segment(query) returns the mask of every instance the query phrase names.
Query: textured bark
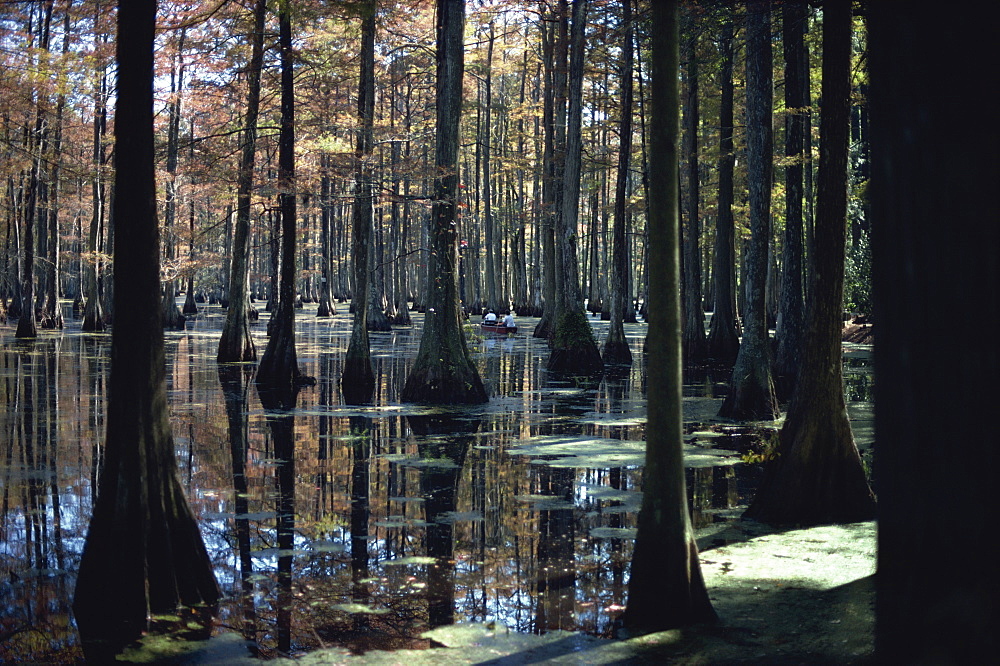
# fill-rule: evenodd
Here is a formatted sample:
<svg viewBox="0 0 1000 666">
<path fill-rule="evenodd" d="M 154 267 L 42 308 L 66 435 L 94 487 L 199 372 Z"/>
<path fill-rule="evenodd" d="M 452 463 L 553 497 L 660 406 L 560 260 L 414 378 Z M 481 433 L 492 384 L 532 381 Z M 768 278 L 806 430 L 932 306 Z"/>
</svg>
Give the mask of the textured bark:
<svg viewBox="0 0 1000 666">
<path fill-rule="evenodd" d="M 688 190 L 686 218 L 682 226 L 683 240 L 682 282 L 683 294 L 683 319 L 682 342 L 685 365 L 699 365 L 705 360 L 707 353 L 707 343 L 704 324 L 704 310 L 702 294 L 699 205 L 700 200 L 698 149 L 699 115 L 699 85 L 697 51 L 697 39 L 698 31 L 692 19 L 689 23 L 689 34 L 685 42 L 685 64 L 684 69 L 687 86 L 684 108 L 684 161 Z"/>
<path fill-rule="evenodd" d="M 173 229 L 176 222 L 177 194 L 177 173 L 181 111 L 181 96 L 185 68 L 182 59 L 186 33 L 186 28 L 181 28 L 174 60 L 171 66 L 170 79 L 170 94 L 174 97 L 168 105 L 166 173 L 164 219 L 164 258 L 169 262 L 175 258 L 175 233 Z M 164 281 L 161 304 L 163 309 L 162 321 L 165 328 L 179 330 L 184 328 L 186 318 L 176 304 L 177 285 L 174 279 L 169 279 Z"/>
<path fill-rule="evenodd" d="M 646 460 L 643 475 L 643 496 L 628 591 L 628 604 L 621 621 L 630 633 L 661 631 L 716 619 L 700 570 L 697 547 L 690 522 L 683 464 L 681 327 L 679 293 L 679 221 L 677 216 L 678 66 L 678 35 L 676 2 L 666 1 L 653 4 L 651 77 L 652 105 L 650 168 L 650 221 L 649 262 L 650 275 L 648 413 Z"/>
<path fill-rule="evenodd" d="M 785 169 L 786 207 L 780 302 L 776 331 L 777 346 L 774 363 L 776 390 L 780 399 L 786 400 L 791 396 L 800 359 L 800 348 L 804 315 L 802 262 L 803 258 L 803 153 L 805 142 L 806 120 L 805 109 L 808 105 L 808 88 L 806 54 L 804 39 L 807 17 L 805 4 L 788 3 L 783 6 L 783 35 L 785 62 L 785 154 L 788 165 Z"/>
<path fill-rule="evenodd" d="M 431 404 L 455 404 L 482 403 L 488 401 L 487 393 L 467 348 L 461 325 L 461 306 L 458 287 L 458 239 L 455 225 L 458 194 L 457 160 L 459 141 L 459 123 L 464 62 L 463 50 L 464 4 L 462 0 L 437 0 L 437 126 L 435 146 L 435 162 L 437 173 L 434 182 L 434 202 L 431 213 L 430 246 L 425 321 L 417 357 L 405 383 L 401 396 L 401 401 Z"/>
<path fill-rule="evenodd" d="M 358 100 L 359 127 L 355 155 L 355 196 L 352 221 L 352 241 L 351 250 L 355 291 L 352 333 L 345 359 L 341 382 L 342 392 L 345 402 L 352 404 L 363 404 L 371 402 L 376 385 L 370 357 L 369 324 L 372 299 L 367 297 L 371 290 L 371 272 L 369 268 L 371 256 L 371 240 L 373 224 L 373 181 L 369 164 L 373 141 L 375 9 L 374 3 L 367 3 L 362 20 L 362 42 Z"/>
<path fill-rule="evenodd" d="M 868 8 L 873 173 L 871 183 L 875 312 L 878 318 L 878 343 L 875 347 L 876 460 L 875 473 L 879 494 L 878 564 L 875 639 L 876 658 L 882 663 L 976 664 L 998 653 L 997 578 L 970 561 L 970 554 L 992 552 L 996 536 L 990 528 L 997 489 L 993 471 L 1000 464 L 994 419 L 998 400 L 1000 305 L 996 290 L 1000 280 L 1000 232 L 996 212 L 996 185 L 1000 180 L 997 156 L 1000 143 L 995 122 L 977 126 L 970 138 L 970 125 L 957 119 L 951 90 L 970 90 L 981 84 L 983 72 L 996 71 L 995 25 L 975 12 L 944 11 L 932 4 L 915 4 L 902 13 L 894 3 L 871 3 Z M 953 317 L 927 315 L 937 303 L 946 303 L 950 312 L 969 312 L 970 320 L 956 340 Z M 946 82 L 946 91 L 930 82 Z"/>
<path fill-rule="evenodd" d="M 768 465 L 759 491 L 744 515 L 767 523 L 803 525 L 861 521 L 875 518 L 875 504 L 851 430 L 844 397 L 841 342 L 847 200 L 849 127 L 850 117 L 851 18 L 849 0 L 840 0 L 824 5 L 822 97 L 824 101 L 820 129 L 820 154 L 813 278 L 801 364 L 794 394 L 780 437 L 778 457 Z"/>
<path fill-rule="evenodd" d="M 533 337 L 548 339 L 552 336 L 556 314 L 557 283 L 556 268 L 556 233 L 557 219 L 562 207 L 562 177 L 565 161 L 566 67 L 568 52 L 568 6 L 566 0 L 559 0 L 554 16 L 550 13 L 545 16 L 542 27 L 544 76 L 543 111 L 544 136 L 543 155 L 543 210 L 540 221 L 542 253 L 542 294 L 543 306 L 540 320 L 533 331 Z"/>
<path fill-rule="evenodd" d="M 106 190 L 103 169 L 105 161 L 104 139 L 106 128 L 107 75 L 103 67 L 96 77 L 94 96 L 93 140 L 92 151 L 92 165 L 94 172 L 91 183 L 91 194 L 92 214 L 89 226 L 87 246 L 87 252 L 89 256 L 84 273 L 84 288 L 85 296 L 84 317 L 81 327 L 84 332 L 100 332 L 105 330 L 104 315 L 102 309 L 102 296 L 100 292 L 100 261 L 98 255 L 102 228 L 104 220 Z"/>
<path fill-rule="evenodd" d="M 719 415 L 740 420 L 775 419 L 779 413 L 771 372 L 771 354 L 764 299 L 771 220 L 770 201 L 772 162 L 772 134 L 771 117 L 772 85 L 770 31 L 770 1 L 757 1 L 750 3 L 747 26 L 747 146 L 751 236 L 748 249 L 745 270 L 747 293 L 743 337 L 734 367 L 729 390 Z"/>
<path fill-rule="evenodd" d="M 179 481 L 167 407 L 165 363 L 159 294 L 159 241 L 155 200 L 152 90 L 155 1 L 130 0 L 119 5 L 118 86 L 115 217 L 129 222 L 117 225 L 114 262 L 116 319 L 113 330 L 104 467 L 80 566 L 74 601 L 74 612 L 90 656 L 99 661 L 147 628 L 150 613 L 175 612 L 177 607 L 213 603 L 220 597 L 210 561 Z"/>
<path fill-rule="evenodd" d="M 248 271 L 252 187 L 255 158 L 260 96 L 260 82 L 263 59 L 263 34 L 266 15 L 266 0 L 256 0 L 253 17 L 254 25 L 251 40 L 251 57 L 248 68 L 248 90 L 237 184 L 237 203 L 228 291 L 229 303 L 217 354 L 217 361 L 224 362 L 253 361 L 257 359 L 255 346 L 250 331 L 248 312 L 250 308 L 247 279 Z"/>
<path fill-rule="evenodd" d="M 278 305 L 267 346 L 261 358 L 256 379 L 259 391 L 263 385 L 283 396 L 281 400 L 293 402 L 296 387 L 303 379 L 298 366 L 295 345 L 294 320 L 294 307 L 296 272 L 296 192 L 294 147 L 295 135 L 294 80 L 290 12 L 290 5 L 283 3 L 279 12 L 279 42 L 281 50 L 281 124 L 279 140 L 279 160 L 278 177 L 281 226 L 281 261 Z"/>
<path fill-rule="evenodd" d="M 602 361 L 608 365 L 632 365 L 632 355 L 624 331 L 624 321 L 628 279 L 626 220 L 626 201 L 628 193 L 628 173 L 632 148 L 633 58 L 633 33 L 631 0 L 622 0 L 622 20 L 625 27 L 622 50 L 621 81 L 621 116 L 619 122 L 620 147 L 615 197 L 612 239 L 611 288 L 610 294 L 611 308 L 608 336 L 602 349 Z M 595 251 L 593 262 L 597 263 Z M 596 248 L 596 238 L 592 244 Z"/>
<path fill-rule="evenodd" d="M 721 57 L 720 140 L 718 211 L 713 259 L 714 303 L 707 343 L 707 356 L 716 364 L 730 366 L 735 362 L 739 348 L 739 336 L 736 323 L 734 275 L 735 267 L 734 227 L 732 208 L 733 198 L 733 175 L 735 158 L 733 150 L 733 24 L 731 16 L 727 15 L 723 23 L 720 44 Z"/>
<path fill-rule="evenodd" d="M 572 4 L 571 53 L 569 76 L 569 100 L 566 135 L 566 156 L 562 180 L 561 214 L 557 217 L 556 236 L 556 296 L 554 306 L 555 319 L 550 344 L 551 351 L 547 367 L 550 371 L 595 374 L 603 371 L 603 362 L 583 306 L 578 274 L 577 251 L 577 237 L 582 149 L 581 125 L 582 121 L 582 90 L 587 2 L 583 0 L 574 0 Z"/>
</svg>

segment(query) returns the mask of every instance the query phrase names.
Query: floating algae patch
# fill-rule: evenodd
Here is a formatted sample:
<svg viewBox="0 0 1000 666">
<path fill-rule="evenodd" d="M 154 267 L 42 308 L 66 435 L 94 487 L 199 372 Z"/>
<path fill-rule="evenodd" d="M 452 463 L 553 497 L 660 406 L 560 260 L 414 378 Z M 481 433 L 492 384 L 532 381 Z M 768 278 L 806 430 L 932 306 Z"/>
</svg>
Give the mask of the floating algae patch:
<svg viewBox="0 0 1000 666">
<path fill-rule="evenodd" d="M 423 650 L 369 651 L 362 655 L 346 655 L 338 650 L 314 652 L 295 659 L 295 665 L 312 665 L 355 662 L 380 666 L 403 664 L 410 666 L 447 666 L 461 664 L 613 664 L 629 663 L 631 659 L 637 663 L 663 663 L 661 649 L 681 640 L 681 632 L 663 632 L 625 641 L 608 640 L 580 633 L 558 630 L 539 635 L 512 631 L 497 623 L 465 623 L 442 626 L 423 633 L 421 637 L 430 640 L 437 647 Z M 291 660 L 276 660 L 279 664 L 291 663 Z"/>
<path fill-rule="evenodd" d="M 420 556 L 410 556 L 391 560 L 381 563 L 385 566 L 400 566 L 423 565 L 429 565 L 437 563 L 437 559 L 432 557 Z"/>
<path fill-rule="evenodd" d="M 520 510 L 530 510 L 532 511 L 574 509 L 576 504 L 561 497 L 542 495 L 523 495 L 514 497 L 516 501 L 527 503 L 528 505 Z"/>
<path fill-rule="evenodd" d="M 638 530 L 634 528 L 623 528 L 597 527 L 590 530 L 589 536 L 593 538 L 606 539 L 635 539 Z"/>
<path fill-rule="evenodd" d="M 335 604 L 324 607 L 332 611 L 339 611 L 352 614 L 364 614 L 379 615 L 387 613 L 388 609 L 374 607 L 358 603 L 346 603 L 342 604 Z M 317 602 L 321 604 L 326 602 Z"/>
<path fill-rule="evenodd" d="M 584 469 L 603 469 L 613 467 L 640 467 L 644 465 L 646 443 L 642 441 L 628 441 L 605 438 L 586 438 L 567 436 L 557 437 L 534 438 L 527 444 L 522 444 L 508 449 L 509 453 L 536 457 L 533 463 L 552 467 Z M 685 467 L 700 468 L 731 465 L 741 461 L 736 453 L 725 449 L 709 449 L 699 446 L 685 445 L 684 450 Z"/>
</svg>

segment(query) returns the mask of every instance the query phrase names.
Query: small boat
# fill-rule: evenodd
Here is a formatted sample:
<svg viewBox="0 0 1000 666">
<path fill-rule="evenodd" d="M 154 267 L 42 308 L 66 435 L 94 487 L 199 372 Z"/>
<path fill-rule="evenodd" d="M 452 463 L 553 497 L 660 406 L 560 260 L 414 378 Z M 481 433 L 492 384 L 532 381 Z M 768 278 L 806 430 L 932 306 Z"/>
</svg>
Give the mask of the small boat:
<svg viewBox="0 0 1000 666">
<path fill-rule="evenodd" d="M 481 329 L 483 333 L 489 333 L 501 335 L 514 334 L 518 331 L 516 326 L 511 327 L 505 326 L 501 320 L 496 322 L 481 322 Z"/>
</svg>

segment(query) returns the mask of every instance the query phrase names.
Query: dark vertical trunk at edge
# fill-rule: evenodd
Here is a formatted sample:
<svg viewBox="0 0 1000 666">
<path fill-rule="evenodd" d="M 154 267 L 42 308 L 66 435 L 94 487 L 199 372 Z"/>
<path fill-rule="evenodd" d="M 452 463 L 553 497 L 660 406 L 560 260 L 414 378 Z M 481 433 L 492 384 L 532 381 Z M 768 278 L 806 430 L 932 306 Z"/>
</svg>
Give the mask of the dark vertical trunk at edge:
<svg viewBox="0 0 1000 666">
<path fill-rule="evenodd" d="M 999 651 L 997 578 L 969 561 L 969 553 L 991 552 L 995 539 L 992 520 L 997 484 L 991 472 L 1000 463 L 994 419 L 998 401 L 1000 301 L 998 297 L 1000 232 L 996 211 L 996 185 L 1000 180 L 1000 135 L 994 122 L 977 125 L 970 141 L 970 125 L 957 119 L 951 90 L 969 90 L 981 85 L 983 72 L 996 71 L 995 24 L 974 11 L 944 11 L 933 3 L 914 3 L 901 12 L 895 2 L 868 5 L 871 128 L 873 167 L 871 183 L 874 292 L 879 340 L 874 349 L 876 425 L 875 473 L 879 494 L 875 653 L 879 663 L 978 664 Z M 928 316 L 929 307 L 945 302 L 949 311 L 970 313 L 958 341 L 952 316 Z M 929 82 L 946 81 L 946 90 Z"/>
<path fill-rule="evenodd" d="M 118 105 L 116 126 L 116 237 L 114 261 L 116 318 L 113 329 L 105 463 L 79 570 L 74 601 L 74 613 L 90 657 L 99 662 L 146 629 L 150 613 L 174 612 L 178 605 L 212 604 L 220 597 L 211 563 L 179 480 L 167 407 L 166 370 L 160 305 L 159 238 L 156 212 L 153 131 L 153 43 L 156 2 L 129 0 L 119 4 L 118 61 Z"/>
</svg>

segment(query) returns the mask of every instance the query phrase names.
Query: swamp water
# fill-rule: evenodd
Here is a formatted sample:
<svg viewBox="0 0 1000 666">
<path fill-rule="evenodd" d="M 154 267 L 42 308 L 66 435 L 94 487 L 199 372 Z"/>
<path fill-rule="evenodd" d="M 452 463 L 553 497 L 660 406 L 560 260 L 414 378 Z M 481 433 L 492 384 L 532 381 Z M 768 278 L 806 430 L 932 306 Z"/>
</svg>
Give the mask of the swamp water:
<svg viewBox="0 0 1000 666">
<path fill-rule="evenodd" d="M 300 392 L 295 411 L 270 415 L 260 406 L 249 365 L 221 374 L 214 359 L 224 314 L 205 305 L 183 332 L 166 332 L 170 412 L 180 473 L 224 594 L 213 632 L 241 634 L 258 656 L 293 655 L 332 645 L 360 651 L 428 646 L 423 630 L 452 623 L 495 622 L 518 632 L 536 633 L 560 629 L 605 636 L 624 605 L 640 491 L 645 433 L 645 368 L 640 361 L 645 325 L 626 325 L 636 364 L 622 374 L 583 384 L 548 376 L 546 343 L 529 335 L 537 320 L 521 317 L 519 335 L 509 338 L 473 338 L 469 344 L 493 395 L 488 405 L 448 410 L 399 403 L 398 394 L 417 349 L 422 323 L 370 335 L 377 385 L 374 406 L 360 408 L 341 405 L 339 378 L 350 335 L 350 315 L 321 319 L 299 310 L 296 325 L 299 366 L 318 381 Z M 75 661 L 83 656 L 69 606 L 91 508 L 103 440 L 110 334 L 80 334 L 78 321 L 69 319 L 63 333 L 43 332 L 35 342 L 16 342 L 11 324 L 0 326 L 0 531 L 0 660 Z M 773 423 L 755 430 L 716 418 L 729 373 L 700 373 L 685 380 L 685 423 L 689 494 L 701 549 L 727 544 L 725 525 L 740 513 L 753 492 L 760 468 L 740 461 Z M 848 399 L 860 448 L 866 449 L 871 439 L 870 348 L 846 345 L 845 359 Z M 266 315 L 254 327 L 259 354 L 265 346 Z M 598 340 L 605 337 L 606 324 L 591 318 Z"/>
</svg>

